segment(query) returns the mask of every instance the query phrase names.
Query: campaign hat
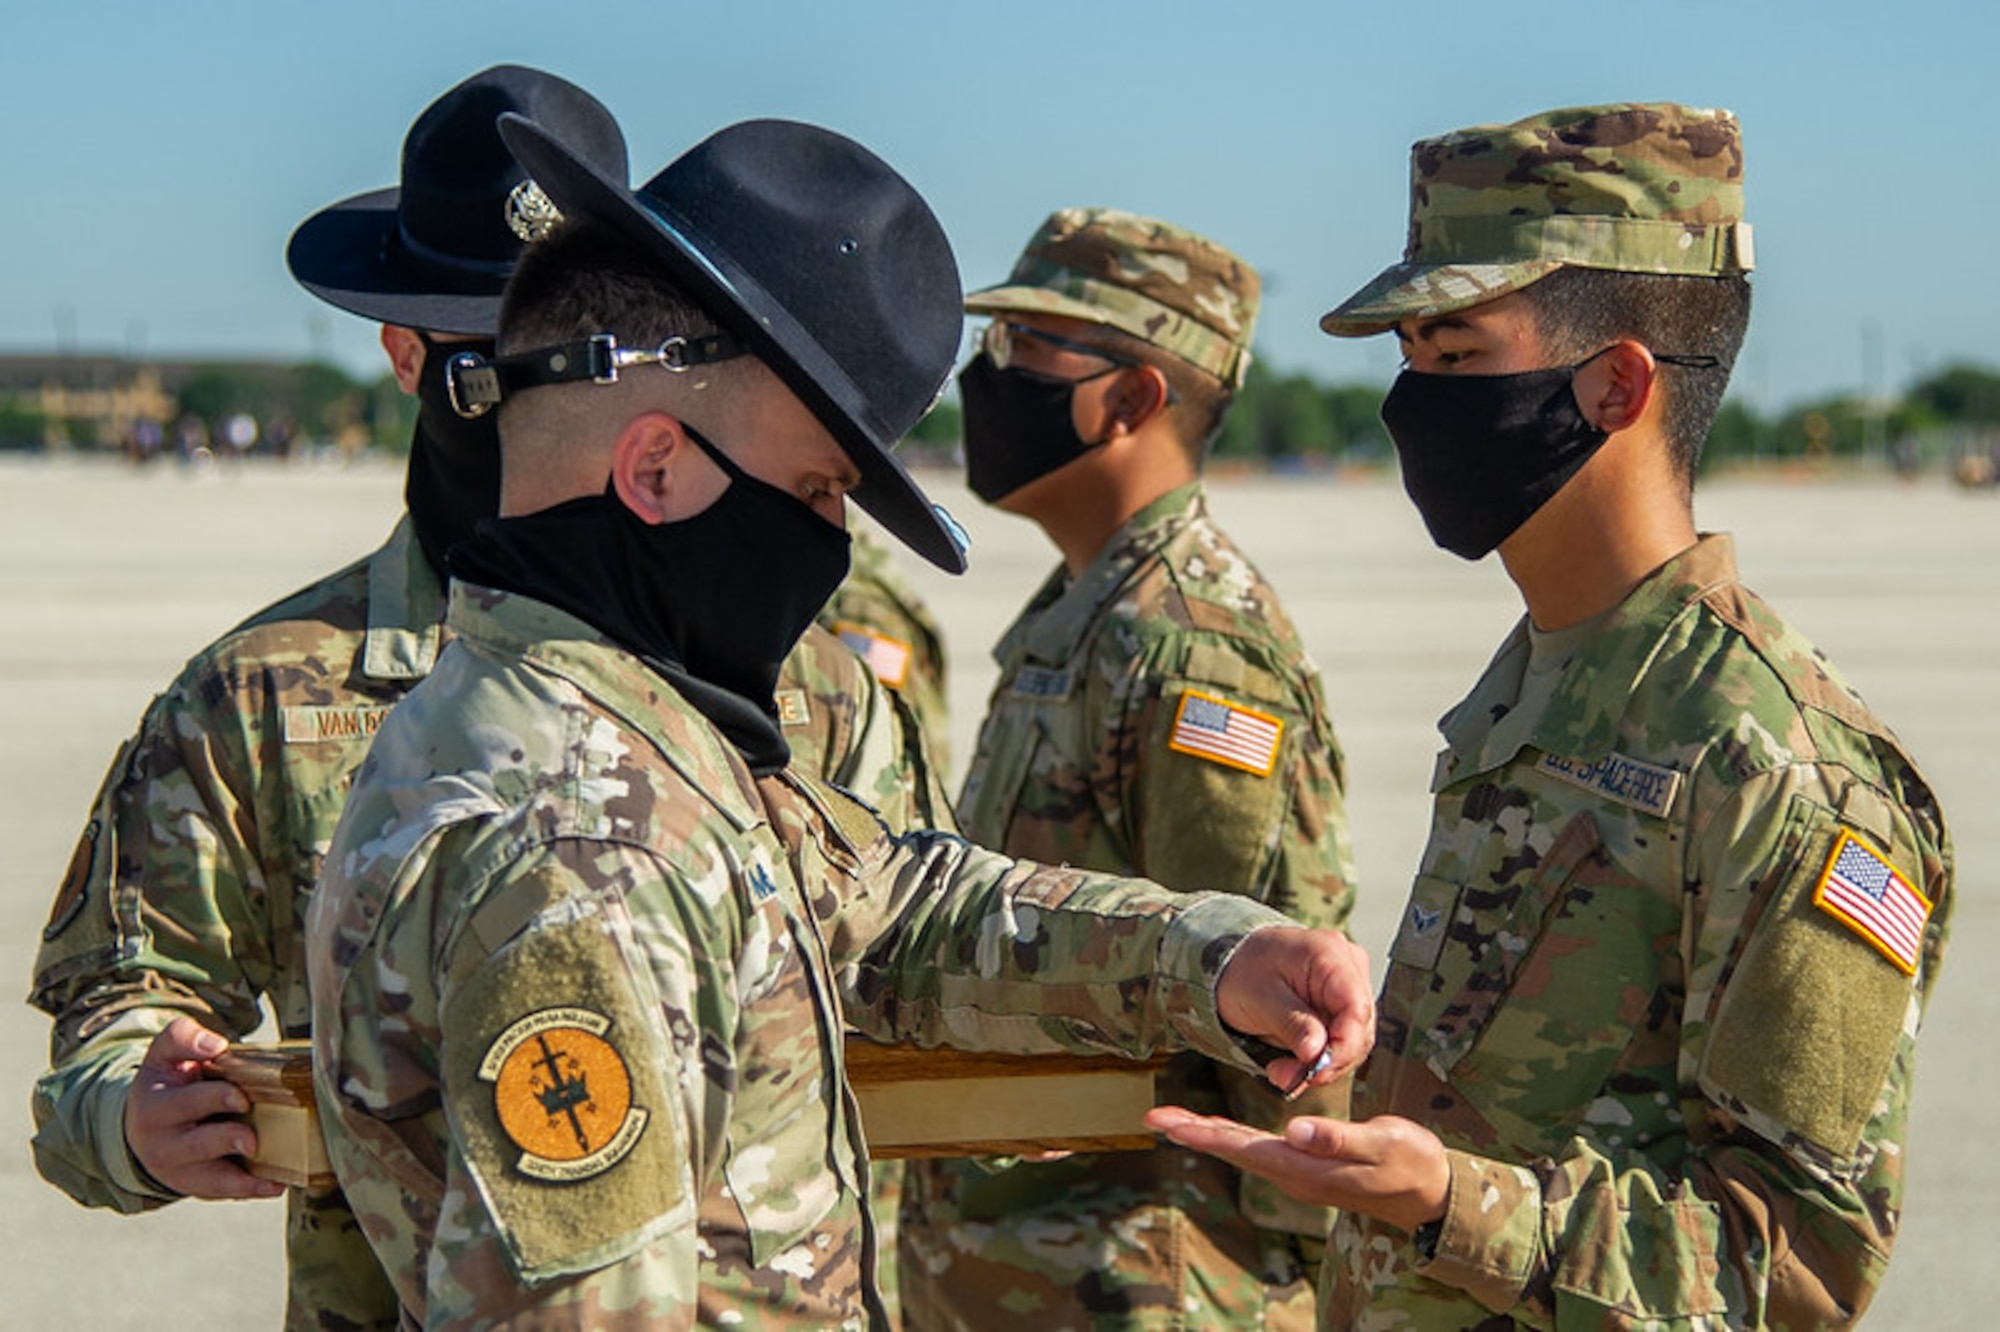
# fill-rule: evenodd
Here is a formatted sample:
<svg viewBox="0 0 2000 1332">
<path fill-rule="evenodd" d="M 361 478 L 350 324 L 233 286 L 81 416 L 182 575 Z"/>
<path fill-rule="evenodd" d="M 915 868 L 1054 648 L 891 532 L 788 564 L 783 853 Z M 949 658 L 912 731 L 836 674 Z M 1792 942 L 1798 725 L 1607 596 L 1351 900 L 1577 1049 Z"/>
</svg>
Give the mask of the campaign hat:
<svg viewBox="0 0 2000 1332">
<path fill-rule="evenodd" d="M 500 65 L 473 75 L 443 94 L 420 115 L 404 139 L 400 184 L 343 200 L 311 216 L 294 232 L 287 250 L 287 264 L 300 285 L 339 309 L 382 322 L 441 332 L 491 336 L 497 327 L 501 292 L 524 243 L 554 221 L 549 203 L 502 143 L 496 125 L 501 113 L 532 115 L 608 176 L 624 179 L 627 169 L 625 140 L 610 112 L 589 93 L 558 76 L 518 65 Z"/>
<path fill-rule="evenodd" d="M 891 533 L 934 564 L 956 574 L 965 568 L 965 536 L 956 523 L 924 495 L 892 451 L 900 439 L 935 405 L 954 366 L 962 331 L 962 289 L 950 245 L 933 211 L 907 181 L 869 149 L 833 131 L 796 121 L 764 119 L 738 123 L 710 135 L 636 189 L 574 149 L 550 126 L 510 113 L 499 126 L 508 146 L 569 222 L 601 224 L 635 245 L 696 304 L 771 368 L 827 428 L 856 466 L 862 480 L 852 497 Z"/>
</svg>

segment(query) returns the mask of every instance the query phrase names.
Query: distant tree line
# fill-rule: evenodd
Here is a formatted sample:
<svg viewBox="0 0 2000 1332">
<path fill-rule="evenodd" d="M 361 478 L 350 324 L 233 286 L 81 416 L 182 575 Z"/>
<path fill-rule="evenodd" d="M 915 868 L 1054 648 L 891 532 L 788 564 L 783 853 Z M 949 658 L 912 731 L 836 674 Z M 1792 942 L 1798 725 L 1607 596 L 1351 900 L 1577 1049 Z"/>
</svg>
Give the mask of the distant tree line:
<svg viewBox="0 0 2000 1332">
<path fill-rule="evenodd" d="M 281 367 L 244 367 L 218 365 L 199 371 L 176 394 L 181 413 L 213 423 L 244 412 L 264 423 L 285 421 L 301 439 L 330 443 L 350 443 L 358 438 L 368 445 L 399 453 L 407 452 L 417 412 L 416 400 L 402 393 L 391 374 L 365 381 L 328 362 L 307 362 Z"/>
<path fill-rule="evenodd" d="M 1876 404 L 1854 395 L 1836 395 L 1765 415 L 1734 396 L 1726 401 L 1710 434 L 1704 466 L 1726 466 L 1747 461 L 1825 458 L 1908 457 L 1913 449 L 1926 462 L 1934 462 L 2000 428 L 2000 371 L 1969 365 L 1954 365 L 1925 378 L 1896 400 Z M 1363 464 L 1391 460 L 1393 451 L 1379 417 L 1384 388 L 1362 385 L 1327 385 L 1306 374 L 1279 374 L 1254 363 L 1216 444 L 1217 457 L 1270 461 L 1301 458 Z"/>
<path fill-rule="evenodd" d="M 133 389 L 154 366 L 99 358 L 70 381 L 59 368 L 48 375 L 66 390 L 54 399 L 72 406 L 53 415 L 34 377 L 16 374 L 12 386 L 0 384 L 0 448 L 38 449 L 49 443 L 78 448 L 133 449 L 136 437 L 171 448 L 176 435 L 212 440 L 215 432 L 236 417 L 256 422 L 257 452 L 292 444 L 334 444 L 348 451 L 373 446 L 406 451 L 417 408 L 387 374 L 368 382 L 328 363 L 210 362 L 174 364 L 143 394 Z M 159 391 L 159 379 L 166 380 L 164 398 Z"/>
<path fill-rule="evenodd" d="M 1935 463 L 1962 452 L 1987 449 L 2000 425 L 2000 371 L 1961 363 L 1927 376 L 1897 399 L 1874 403 L 1855 395 L 1836 395 L 1766 415 L 1735 397 L 1726 401 L 1711 433 L 1704 464 L 1718 467 L 1748 460 L 1863 458 Z M 417 406 L 387 375 L 365 381 L 330 363 L 270 364 L 217 362 L 199 367 L 176 387 L 173 397 L 179 416 L 212 424 L 246 412 L 266 428 L 281 422 L 286 438 L 406 451 Z M 1363 465 L 1391 462 L 1394 454 L 1378 416 L 1385 389 L 1364 384 L 1327 384 L 1307 374 L 1275 372 L 1256 362 L 1224 424 L 1214 451 L 1219 458 L 1278 465 L 1294 462 Z M 933 462 L 950 459 L 959 439 L 961 416 L 957 404 L 947 400 L 914 428 L 906 452 Z M 25 443 L 42 439 L 47 425 L 30 393 L 0 394 L 0 440 Z M 73 444 L 115 447 L 120 443 L 90 421 L 61 422 Z"/>
<path fill-rule="evenodd" d="M 358 380 L 336 365 L 317 361 L 271 368 L 279 373 L 257 373 L 264 367 L 215 366 L 201 370 L 181 387 L 176 397 L 181 411 L 212 423 L 245 412 L 262 422 L 289 421 L 302 437 L 331 441 L 358 428 L 374 446 L 406 452 L 416 413 L 416 402 L 401 393 L 392 376 L 385 374 L 371 381 Z"/>
</svg>

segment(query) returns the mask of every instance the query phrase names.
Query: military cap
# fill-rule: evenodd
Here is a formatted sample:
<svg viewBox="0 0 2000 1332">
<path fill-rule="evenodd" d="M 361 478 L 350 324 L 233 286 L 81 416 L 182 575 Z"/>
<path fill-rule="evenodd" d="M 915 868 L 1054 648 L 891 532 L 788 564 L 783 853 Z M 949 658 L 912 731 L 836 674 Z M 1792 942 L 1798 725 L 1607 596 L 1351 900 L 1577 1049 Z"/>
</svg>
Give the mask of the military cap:
<svg viewBox="0 0 2000 1332">
<path fill-rule="evenodd" d="M 1037 313 L 1066 316 L 1112 327 L 1168 352 L 1237 388 L 1247 371 L 1261 283 L 1255 270 L 1218 244 L 1170 223 L 1112 209 L 1068 208 L 1051 214 L 1029 241 L 1005 283 L 969 294 L 964 308 L 974 314 Z"/>
<path fill-rule="evenodd" d="M 1743 220 L 1743 158 L 1739 127 L 1732 113 L 1657 102 L 1558 109 L 1500 126 L 1476 126 L 1413 145 L 1410 217 L 1405 256 L 1320 320 L 1323 330 L 1341 337 L 1383 332 L 1402 318 L 1433 316 L 1471 307 L 1520 289 L 1565 265 L 1639 273 L 1720 277 L 1745 273 L 1753 267 L 1750 228 Z"/>
<path fill-rule="evenodd" d="M 966 536 L 949 514 L 929 500 L 892 452 L 896 443 L 934 406 L 952 369 L 963 328 L 960 275 L 942 226 L 918 192 L 893 168 L 859 143 L 815 125 L 771 119 L 740 122 L 709 136 L 640 186 L 631 187 L 545 126 L 510 111 L 499 118 L 500 137 L 565 218 L 603 224 L 632 242 L 706 312 L 758 356 L 827 428 L 861 473 L 854 500 L 903 542 L 948 573 L 965 571 Z M 537 383 L 598 377 L 596 370 L 555 347 L 504 359 L 539 364 Z"/>
<path fill-rule="evenodd" d="M 604 172 L 623 180 L 629 166 L 623 134 L 607 109 L 585 90 L 553 74 L 522 66 L 501 65 L 476 73 L 444 93 L 423 112 L 404 138 L 401 183 L 331 204 L 299 226 L 288 245 L 287 263 L 301 286 L 339 308 L 365 317 L 421 329 L 491 336 L 497 327 L 502 290 L 526 240 L 546 226 L 553 211 L 547 200 L 509 153 L 495 128 L 498 115 L 510 111 L 531 115 L 557 132 Z"/>
</svg>

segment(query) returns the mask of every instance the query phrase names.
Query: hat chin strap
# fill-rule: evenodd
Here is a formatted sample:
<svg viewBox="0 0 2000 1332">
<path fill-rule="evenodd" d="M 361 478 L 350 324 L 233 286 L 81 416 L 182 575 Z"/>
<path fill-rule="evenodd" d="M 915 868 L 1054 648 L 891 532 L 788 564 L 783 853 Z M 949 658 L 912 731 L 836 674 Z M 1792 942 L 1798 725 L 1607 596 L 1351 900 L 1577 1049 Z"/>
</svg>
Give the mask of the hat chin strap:
<svg viewBox="0 0 2000 1332">
<path fill-rule="evenodd" d="M 683 373 L 697 366 L 729 360 L 747 353 L 747 349 L 737 338 L 721 333 L 692 338 L 674 334 L 652 349 L 620 349 L 614 334 L 600 333 L 583 340 L 490 359 L 473 352 L 456 352 L 446 364 L 446 389 L 455 413 L 470 420 L 483 415 L 512 394 L 544 385 L 589 381 L 604 384 L 616 383 L 623 369 L 657 364 L 674 373 Z"/>
</svg>

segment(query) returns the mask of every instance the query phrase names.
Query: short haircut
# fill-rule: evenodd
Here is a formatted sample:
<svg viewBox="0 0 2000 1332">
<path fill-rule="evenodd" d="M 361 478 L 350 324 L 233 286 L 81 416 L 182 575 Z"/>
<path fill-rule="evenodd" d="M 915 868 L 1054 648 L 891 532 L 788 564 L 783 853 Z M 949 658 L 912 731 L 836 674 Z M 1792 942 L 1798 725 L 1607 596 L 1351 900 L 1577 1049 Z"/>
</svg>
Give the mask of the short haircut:
<svg viewBox="0 0 2000 1332">
<path fill-rule="evenodd" d="M 565 223 L 524 250 L 504 294 L 499 324 L 499 350 L 503 355 L 566 343 L 601 333 L 613 334 L 624 347 L 653 347 L 674 335 L 698 337 L 721 331 L 716 321 L 683 293 L 654 258 L 614 229 L 588 222 Z"/>
<path fill-rule="evenodd" d="M 1094 325 L 1085 340 L 1117 355 L 1159 369 L 1166 381 L 1174 401 L 1168 409 L 1177 436 L 1195 467 L 1200 467 L 1211 450 L 1235 393 L 1220 379 L 1176 355 L 1117 328 L 1106 325 Z"/>
<path fill-rule="evenodd" d="M 1556 361 L 1577 362 L 1622 339 L 1637 340 L 1657 355 L 1715 357 L 1715 369 L 1661 365 L 1660 385 L 1665 395 L 1664 429 L 1671 455 L 1685 490 L 1691 493 L 1707 436 L 1716 416 L 1747 329 L 1751 303 L 1751 286 L 1744 275 L 1720 277 L 1648 274 L 1565 266 L 1519 292 L 1529 304 L 1545 349 Z"/>
</svg>

